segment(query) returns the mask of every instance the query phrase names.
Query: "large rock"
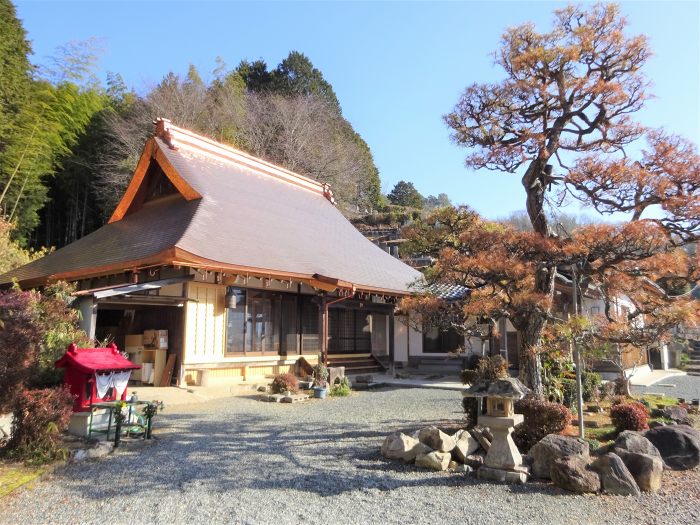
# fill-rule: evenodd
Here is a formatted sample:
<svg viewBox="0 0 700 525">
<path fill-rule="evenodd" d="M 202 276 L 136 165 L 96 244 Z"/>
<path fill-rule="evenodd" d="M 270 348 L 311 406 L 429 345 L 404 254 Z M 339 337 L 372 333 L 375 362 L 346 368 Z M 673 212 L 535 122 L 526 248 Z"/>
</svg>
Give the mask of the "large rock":
<svg viewBox="0 0 700 525">
<path fill-rule="evenodd" d="M 391 459 L 398 459 L 409 462 L 413 461 L 419 451 L 418 449 L 419 441 L 416 439 L 400 432 L 395 432 L 386 436 L 381 448 L 381 452 L 384 457 Z"/>
<path fill-rule="evenodd" d="M 453 457 L 463 463 L 464 463 L 467 457 L 475 453 L 479 448 L 479 443 L 468 431 L 460 430 L 452 437 L 455 438 L 455 446 L 452 451 Z"/>
<path fill-rule="evenodd" d="M 691 422 L 688 415 L 688 411 L 684 408 L 679 406 L 670 406 L 666 407 L 661 411 L 662 417 L 669 419 L 677 423 L 682 424 L 691 424 Z"/>
<path fill-rule="evenodd" d="M 451 452 L 455 445 L 455 439 L 451 436 L 443 432 L 434 426 L 422 428 L 418 432 L 418 441 L 427 445 L 432 449 L 441 452 Z"/>
<path fill-rule="evenodd" d="M 553 434 L 549 434 L 532 447 L 528 454 L 532 461 L 532 473 L 534 477 L 546 479 L 550 479 L 550 470 L 555 460 L 567 456 L 580 456 L 584 459 L 589 459 L 589 447 L 588 443 L 581 439 Z"/>
<path fill-rule="evenodd" d="M 632 475 L 642 491 L 657 491 L 661 485 L 661 480 L 664 464 L 661 454 L 653 444 L 640 433 L 632 431 L 625 431 L 620 433 L 613 446 L 612 451 L 620 457 Z"/>
<path fill-rule="evenodd" d="M 685 470 L 694 468 L 700 464 L 700 432 L 688 426 L 682 425 L 675 425 L 651 429 L 643 435 L 658 449 L 666 465 L 670 468 L 676 470 Z"/>
<path fill-rule="evenodd" d="M 416 466 L 441 471 L 447 470 L 449 466 L 451 458 L 451 454 L 447 452 L 434 451 L 427 454 L 418 455 L 415 462 Z"/>
<path fill-rule="evenodd" d="M 660 460 L 662 457 L 658 449 L 641 433 L 627 430 L 620 433 L 614 443 L 612 452 L 617 454 L 621 451 L 640 454 L 645 454 L 651 456 L 658 457 Z"/>
<path fill-rule="evenodd" d="M 661 486 L 661 481 L 663 472 L 664 464 L 660 456 L 654 456 L 640 453 L 630 452 L 620 449 L 615 452 L 620 457 L 642 491 L 649 492 L 654 492 L 659 490 Z"/>
<path fill-rule="evenodd" d="M 607 493 L 615 495 L 639 495 L 641 492 L 634 478 L 620 457 L 613 453 L 608 453 L 596 459 L 592 467 L 599 473 L 603 489 Z"/>
<path fill-rule="evenodd" d="M 554 484 L 559 487 L 572 492 L 581 493 L 593 493 L 598 492 L 601 488 L 601 481 L 599 475 L 590 468 L 589 461 L 581 456 L 566 456 L 554 460 L 550 470 L 550 476 Z"/>
</svg>

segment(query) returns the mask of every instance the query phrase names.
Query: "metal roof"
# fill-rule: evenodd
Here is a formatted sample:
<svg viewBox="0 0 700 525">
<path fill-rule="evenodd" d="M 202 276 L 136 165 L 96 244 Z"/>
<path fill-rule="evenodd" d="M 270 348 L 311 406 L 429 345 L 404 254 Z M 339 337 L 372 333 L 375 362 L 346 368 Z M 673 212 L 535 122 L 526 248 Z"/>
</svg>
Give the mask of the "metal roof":
<svg viewBox="0 0 700 525">
<path fill-rule="evenodd" d="M 176 127 L 168 125 L 166 134 L 155 138 L 146 162 L 162 162 L 168 178 L 179 177 L 177 187 L 189 190 L 185 196 L 175 195 L 138 205 L 126 200 L 136 195 L 136 189 L 128 191 L 119 207 L 122 212 L 108 224 L 89 235 L 41 259 L 1 276 L 0 282 L 9 282 L 13 277 L 25 283 L 60 278 L 79 278 L 98 271 L 149 263 L 172 263 L 295 278 L 311 278 L 323 276 L 363 290 L 408 293 L 421 274 L 375 245 L 361 234 L 332 203 L 332 195 L 326 186 Z"/>
</svg>

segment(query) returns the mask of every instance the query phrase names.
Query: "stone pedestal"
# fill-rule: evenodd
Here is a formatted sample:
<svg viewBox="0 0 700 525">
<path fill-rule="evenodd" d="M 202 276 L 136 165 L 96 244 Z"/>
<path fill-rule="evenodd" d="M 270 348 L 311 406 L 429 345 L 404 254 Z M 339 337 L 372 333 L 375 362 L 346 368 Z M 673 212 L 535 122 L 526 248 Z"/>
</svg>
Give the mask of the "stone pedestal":
<svg viewBox="0 0 700 525">
<path fill-rule="evenodd" d="M 524 418 L 522 414 L 513 414 L 507 417 L 485 416 L 480 416 L 478 420 L 480 425 L 489 428 L 493 436 L 492 442 L 484 461 L 484 466 L 478 470 L 478 479 L 515 483 L 524 483 L 527 479 L 527 469 L 523 467 L 522 456 L 512 439 L 511 434 L 516 425 L 522 423 Z"/>
</svg>

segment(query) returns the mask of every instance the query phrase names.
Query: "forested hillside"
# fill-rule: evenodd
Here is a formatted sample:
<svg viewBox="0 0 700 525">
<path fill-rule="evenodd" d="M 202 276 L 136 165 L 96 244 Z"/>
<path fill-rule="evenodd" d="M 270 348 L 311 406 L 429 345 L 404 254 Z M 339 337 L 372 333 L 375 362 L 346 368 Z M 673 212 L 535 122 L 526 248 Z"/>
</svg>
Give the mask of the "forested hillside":
<svg viewBox="0 0 700 525">
<path fill-rule="evenodd" d="M 193 65 L 183 76 L 171 71 L 154 87 L 140 94 L 126 85 L 118 73 L 108 74 L 104 84 L 94 77 L 101 51 L 91 42 L 71 43 L 57 51 L 48 66 L 36 67 L 31 61 L 31 46 L 10 0 L 0 0 L 0 123 L 0 217 L 13 225 L 13 238 L 29 247 L 62 246 L 93 231 L 106 221 L 128 183 L 146 138 L 153 132 L 152 120 L 159 116 L 171 119 L 174 123 L 226 143 L 310 177 L 330 183 L 340 207 L 347 212 L 375 210 L 380 204 L 381 196 L 379 174 L 368 146 L 342 114 L 341 106 L 332 87 L 306 56 L 293 50 L 277 67 L 269 68 L 263 60 L 243 61 L 231 69 L 219 59 L 207 82 Z"/>
</svg>

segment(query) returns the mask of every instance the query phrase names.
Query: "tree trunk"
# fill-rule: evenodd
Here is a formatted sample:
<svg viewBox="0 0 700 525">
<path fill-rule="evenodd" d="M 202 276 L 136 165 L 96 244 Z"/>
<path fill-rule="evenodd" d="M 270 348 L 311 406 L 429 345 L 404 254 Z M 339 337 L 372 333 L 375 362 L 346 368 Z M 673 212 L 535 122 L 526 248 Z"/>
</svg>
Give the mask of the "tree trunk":
<svg viewBox="0 0 700 525">
<path fill-rule="evenodd" d="M 540 398 L 544 396 L 542 380 L 542 366 L 538 350 L 541 334 L 546 322 L 545 318 L 533 312 L 533 313 L 527 320 L 524 327 L 520 331 L 521 336 L 518 350 L 519 372 L 519 379 L 532 390 L 533 394 Z"/>
<path fill-rule="evenodd" d="M 520 319 L 516 327 L 519 331 L 521 336 L 518 352 L 519 356 L 519 379 L 531 389 L 533 394 L 540 398 L 544 396 L 543 384 L 541 375 L 542 367 L 539 352 L 540 339 L 547 322 L 547 314 L 533 309 L 526 318 Z M 551 177 L 551 167 L 547 163 L 547 158 L 541 157 L 532 161 L 528 167 L 521 181 L 527 194 L 526 207 L 534 231 L 545 237 L 551 234 L 544 208 L 545 200 L 545 193 Z M 535 292 L 551 297 L 553 296 L 556 268 L 540 268 L 535 279 Z"/>
</svg>

